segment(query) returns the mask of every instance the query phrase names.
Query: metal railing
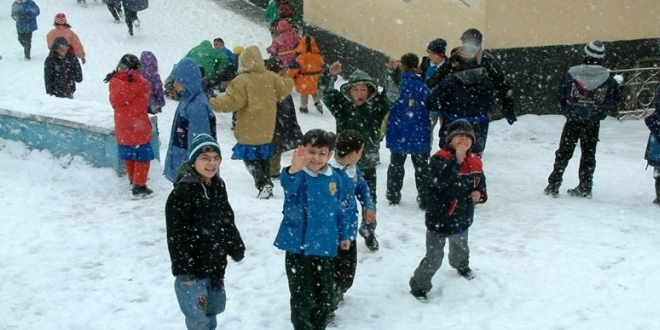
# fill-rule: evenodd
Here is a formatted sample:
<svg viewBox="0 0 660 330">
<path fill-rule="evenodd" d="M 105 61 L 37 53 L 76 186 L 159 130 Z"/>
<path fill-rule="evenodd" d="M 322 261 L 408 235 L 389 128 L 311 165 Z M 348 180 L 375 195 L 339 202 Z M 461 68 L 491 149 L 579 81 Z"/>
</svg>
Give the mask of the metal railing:
<svg viewBox="0 0 660 330">
<path fill-rule="evenodd" d="M 630 69 L 610 70 L 612 75 L 621 74 L 624 78 L 624 82 L 620 84 L 624 98 L 623 104 L 616 108 L 614 114 L 619 120 L 628 119 L 639 119 L 654 111 L 656 99 L 656 91 L 660 83 L 660 66 L 658 66 L 660 59 L 655 58 L 636 62 L 637 66 L 642 65 L 646 65 L 651 67 L 639 67 Z"/>
</svg>

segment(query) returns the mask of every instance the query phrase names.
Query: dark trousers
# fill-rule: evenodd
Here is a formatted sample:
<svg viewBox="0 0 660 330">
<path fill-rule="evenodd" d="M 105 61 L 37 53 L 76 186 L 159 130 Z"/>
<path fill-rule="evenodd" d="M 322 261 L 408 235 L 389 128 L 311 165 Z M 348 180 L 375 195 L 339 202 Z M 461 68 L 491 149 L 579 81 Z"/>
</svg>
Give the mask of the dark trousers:
<svg viewBox="0 0 660 330">
<path fill-rule="evenodd" d="M 270 169 L 270 165 L 269 160 L 255 160 L 251 161 L 244 161 L 244 163 L 249 172 L 253 177 L 255 183 L 255 187 L 260 190 L 267 185 L 273 186 L 269 173 Z"/>
<path fill-rule="evenodd" d="M 595 170 L 596 164 L 595 154 L 599 136 L 600 121 L 594 121 L 572 120 L 568 119 L 565 124 L 561 135 L 559 147 L 555 154 L 554 168 L 548 179 L 548 184 L 554 188 L 558 189 L 563 181 L 563 174 L 568 164 L 574 153 L 578 140 L 580 141 L 581 155 L 579 169 L 579 189 L 586 192 L 591 192 L 593 184 L 593 174 Z"/>
<path fill-rule="evenodd" d="M 377 200 L 376 192 L 377 186 L 377 177 L 376 168 L 372 168 L 364 169 L 360 168 L 361 171 L 369 190 L 372 201 L 376 206 Z M 368 224 L 362 219 L 359 230 L 359 233 L 364 237 L 374 234 L 377 224 L 375 221 L 370 224 Z"/>
<path fill-rule="evenodd" d="M 127 8 L 124 8 L 125 14 L 125 21 L 129 29 L 129 33 L 133 31 L 133 21 L 138 19 L 136 10 L 135 12 Z"/>
<path fill-rule="evenodd" d="M 107 4 L 107 7 L 110 12 L 115 20 L 115 21 L 119 21 L 120 18 L 119 13 L 121 12 L 121 8 L 120 7 L 118 8 L 113 4 Z"/>
<path fill-rule="evenodd" d="M 326 325 L 329 317 L 332 311 L 332 306 L 335 299 L 334 288 L 334 258 L 327 257 L 311 256 L 286 252 L 285 261 L 285 265 L 290 293 L 291 320 L 294 330 L 319 330 L 326 329 Z"/>
<path fill-rule="evenodd" d="M 357 259 L 357 246 L 356 241 L 352 241 L 349 250 L 342 250 L 339 246 L 337 256 L 335 260 L 334 279 L 337 292 L 343 294 L 351 287 L 352 287 L 356 271 Z"/>
<path fill-rule="evenodd" d="M 24 49 L 24 55 L 26 59 L 30 59 L 31 49 L 32 36 L 32 32 L 28 32 L 26 33 L 18 33 L 18 40 L 21 45 Z"/>
<path fill-rule="evenodd" d="M 481 121 L 479 122 L 470 122 L 473 128 L 476 140 L 473 145 L 471 152 L 475 153 L 481 156 L 485 149 L 489 127 L 489 121 Z M 439 148 L 446 148 L 450 143 L 446 139 L 448 125 L 452 123 L 444 119 L 438 133 L 439 139 Z"/>
<path fill-rule="evenodd" d="M 387 172 L 387 187 L 386 194 L 388 201 L 398 204 L 401 198 L 401 191 L 403 186 L 403 182 L 405 174 L 405 170 L 404 165 L 407 158 L 407 154 L 398 154 L 392 153 L 390 157 L 390 163 Z M 415 182 L 419 198 L 426 198 L 426 193 L 428 182 L 428 178 L 429 172 L 428 165 L 429 153 L 417 155 L 410 155 L 414 166 L 415 174 Z"/>
</svg>

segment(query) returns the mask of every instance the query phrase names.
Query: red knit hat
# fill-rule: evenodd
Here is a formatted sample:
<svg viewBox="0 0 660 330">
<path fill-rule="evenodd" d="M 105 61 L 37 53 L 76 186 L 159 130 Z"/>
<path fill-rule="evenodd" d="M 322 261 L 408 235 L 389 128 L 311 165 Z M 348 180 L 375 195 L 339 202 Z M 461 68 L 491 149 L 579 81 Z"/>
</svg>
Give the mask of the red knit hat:
<svg viewBox="0 0 660 330">
<path fill-rule="evenodd" d="M 54 24 L 62 25 L 66 25 L 67 23 L 66 17 L 64 13 L 57 13 L 54 19 Z"/>
</svg>

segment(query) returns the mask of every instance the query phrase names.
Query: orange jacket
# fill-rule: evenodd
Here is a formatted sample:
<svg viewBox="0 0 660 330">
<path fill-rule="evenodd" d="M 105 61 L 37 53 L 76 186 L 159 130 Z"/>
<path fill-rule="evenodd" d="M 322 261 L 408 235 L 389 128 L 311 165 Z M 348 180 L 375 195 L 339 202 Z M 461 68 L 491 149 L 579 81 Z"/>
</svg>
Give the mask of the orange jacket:
<svg viewBox="0 0 660 330">
<path fill-rule="evenodd" d="M 70 29 L 65 26 L 61 25 L 57 25 L 46 35 L 48 49 L 51 49 L 52 44 L 57 37 L 64 37 L 66 41 L 70 44 L 74 51 L 77 57 L 83 60 L 86 56 L 84 49 L 77 35 Z"/>
<path fill-rule="evenodd" d="M 323 70 L 324 60 L 321 55 L 315 39 L 310 36 L 304 36 L 296 48 L 295 51 L 297 55 L 294 61 L 290 64 L 288 73 L 289 77 L 294 80 L 295 88 L 300 94 L 309 95 L 317 93 L 318 89 L 318 84 L 320 76 Z"/>
</svg>

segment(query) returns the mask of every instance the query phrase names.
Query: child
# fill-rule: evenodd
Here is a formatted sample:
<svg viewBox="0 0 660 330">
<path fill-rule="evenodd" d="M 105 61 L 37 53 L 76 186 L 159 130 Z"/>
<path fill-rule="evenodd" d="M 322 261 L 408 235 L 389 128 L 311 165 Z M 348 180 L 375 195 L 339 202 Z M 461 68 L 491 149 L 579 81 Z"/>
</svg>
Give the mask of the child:
<svg viewBox="0 0 660 330">
<path fill-rule="evenodd" d="M 47 39 L 47 46 L 51 47 L 54 41 L 58 37 L 64 37 L 71 47 L 76 56 L 77 56 L 84 65 L 86 62 L 86 55 L 82 44 L 79 38 L 75 32 L 71 29 L 71 25 L 68 24 L 66 17 L 64 13 L 57 13 L 54 19 L 54 28 L 50 31 L 48 33 L 46 37 Z"/>
<path fill-rule="evenodd" d="M 76 82 L 81 83 L 83 79 L 81 67 L 79 62 L 67 41 L 62 37 L 56 38 L 51 46 L 51 51 L 45 61 L 44 68 L 44 80 L 47 94 L 62 98 L 73 98 L 73 95 L 76 90 Z"/>
<path fill-rule="evenodd" d="M 324 60 L 321 55 L 315 39 L 310 36 L 305 36 L 295 49 L 295 60 L 290 63 L 288 73 L 289 77 L 294 80 L 295 88 L 300 94 L 300 106 L 299 111 L 302 113 L 308 113 L 308 99 L 311 94 L 316 110 L 323 115 L 323 107 L 318 91 L 318 87 L 319 79 L 323 71 L 324 64 Z"/>
<path fill-rule="evenodd" d="M 302 140 L 303 134 L 297 121 L 294 102 L 290 94 L 277 104 L 277 113 L 274 133 L 272 141 L 273 153 L 273 157 L 269 160 L 270 178 L 279 178 L 281 169 L 281 154 L 287 151 L 292 150 L 299 146 Z M 281 75 L 285 73 L 281 58 L 277 57 L 271 57 L 266 62 L 266 68 L 270 71 L 277 73 Z"/>
<path fill-rule="evenodd" d="M 386 196 L 390 205 L 398 205 L 401 199 L 401 193 L 405 173 L 404 164 L 409 153 L 414 166 L 417 192 L 416 202 L 423 211 L 426 207 L 428 179 L 428 160 L 431 147 L 431 122 L 425 101 L 430 93 L 429 89 L 419 76 L 414 73 L 419 61 L 418 56 L 412 53 L 402 55 L 398 68 L 389 71 L 389 76 L 393 83 L 400 86 L 398 99 L 390 110 L 387 122 L 386 139 L 386 147 L 391 151 L 390 162 L 387 172 L 387 189 Z"/>
<path fill-rule="evenodd" d="M 114 19 L 114 23 L 120 24 L 120 18 L 123 18 L 123 13 L 121 7 L 121 1 L 119 0 L 103 0 Z"/>
<path fill-rule="evenodd" d="M 660 85 L 656 92 L 656 100 L 655 111 L 649 116 L 644 119 L 646 124 L 650 131 L 651 136 L 649 140 L 649 144 L 647 146 L 645 159 L 648 161 L 648 165 L 654 167 L 653 175 L 655 179 L 655 187 L 656 197 L 653 203 L 660 205 Z M 650 142 L 653 137 L 655 139 L 654 143 Z"/>
<path fill-rule="evenodd" d="M 219 145 L 210 135 L 201 134 L 196 137 L 191 145 L 190 159 L 183 163 L 179 170 L 174 188 L 167 199 L 165 210 L 168 248 L 172 265 L 172 274 L 176 277 L 174 286 L 179 306 L 185 317 L 185 322 L 189 330 L 206 329 L 215 329 L 217 325 L 216 315 L 225 311 L 226 297 L 224 278 L 228 255 L 237 263 L 244 258 L 245 247 L 235 223 L 233 210 L 229 202 L 225 184 L 218 174 L 220 164 L 222 160 Z"/>
<path fill-rule="evenodd" d="M 288 20 L 280 20 L 277 24 L 276 28 L 277 32 L 276 36 L 272 39 L 272 44 L 267 48 L 267 52 L 273 56 L 277 56 L 282 58 L 285 67 L 288 68 L 290 64 L 295 58 L 294 51 L 296 47 L 301 40 L 300 36 L 294 31 L 294 27 Z"/>
<path fill-rule="evenodd" d="M 32 0 L 16 0 L 12 5 L 11 17 L 16 23 L 16 29 L 18 36 L 18 41 L 24 49 L 24 56 L 25 60 L 31 60 L 31 47 L 32 35 L 38 28 L 37 21 L 37 17 L 40 13 L 40 10 L 37 4 Z"/>
<path fill-rule="evenodd" d="M 115 0 L 120 1 L 124 9 L 125 15 L 125 21 L 128 27 L 129 35 L 133 36 L 133 27 L 140 28 L 140 22 L 137 15 L 138 11 L 141 11 L 148 8 L 148 0 Z"/>
<path fill-rule="evenodd" d="M 189 50 L 186 56 L 193 59 L 204 71 L 203 79 L 213 79 L 225 66 L 227 62 L 227 58 L 224 53 L 215 49 L 210 41 L 204 40 L 198 45 Z"/>
<path fill-rule="evenodd" d="M 153 53 L 149 51 L 143 51 L 140 56 L 140 64 L 141 62 L 140 72 L 150 84 L 152 92 L 147 111 L 150 114 L 154 114 L 161 113 L 165 104 L 163 84 L 158 71 L 158 63 L 157 59 Z"/>
<path fill-rule="evenodd" d="M 201 134 L 216 136 L 216 118 L 206 98 L 202 92 L 202 76 L 199 67 L 192 59 L 185 57 L 174 66 L 171 75 L 173 88 L 178 94 L 180 98 L 173 120 L 169 145 L 164 164 L 164 175 L 170 182 L 175 183 L 176 175 L 179 168 L 190 156 L 191 146 L 195 137 Z"/>
<path fill-rule="evenodd" d="M 474 132 L 469 122 L 463 119 L 459 119 L 450 124 L 447 133 L 447 148 L 439 150 L 430 160 L 430 175 L 428 195 L 429 199 L 426 212 L 426 255 L 421 261 L 409 283 L 411 289 L 410 293 L 419 299 L 426 299 L 426 294 L 432 289 L 432 278 L 441 266 L 444 253 L 445 240 L 449 242 L 448 260 L 450 265 L 457 270 L 459 274 L 469 280 L 474 277 L 469 265 L 468 228 L 472 225 L 474 215 L 475 203 L 485 203 L 487 200 L 486 183 L 481 160 L 477 155 L 471 152 L 475 139 Z"/>
<path fill-rule="evenodd" d="M 320 129 L 312 129 L 303 136 L 303 145 L 299 146 L 293 154 L 291 166 L 283 168 L 281 175 L 281 182 L 285 195 L 283 211 L 284 216 L 275 240 L 274 245 L 286 252 L 285 266 L 290 292 L 291 321 L 295 330 L 308 329 L 325 329 L 334 300 L 334 260 L 339 245 L 343 250 L 349 249 L 351 240 L 348 223 L 343 210 L 347 197 L 345 184 L 339 173 L 328 165 L 334 145 L 334 135 Z"/>
<path fill-rule="evenodd" d="M 358 208 L 355 198 L 359 199 L 362 210 L 362 215 L 366 223 L 372 224 L 376 219 L 376 209 L 370 195 L 368 187 L 357 164 L 362 155 L 365 143 L 363 136 L 355 130 L 346 130 L 338 135 L 336 139 L 335 155 L 328 163 L 343 177 L 346 187 L 348 204 L 345 210 L 346 220 L 350 227 L 349 235 L 351 239 L 349 250 L 338 248 L 334 274 L 336 299 L 332 309 L 337 309 L 337 304 L 343 299 L 343 295 L 352 286 L 355 275 L 357 262 L 357 247 L 355 239 L 357 235 L 358 221 Z"/>
<path fill-rule="evenodd" d="M 150 163 L 155 158 L 151 143 L 152 135 L 152 128 L 146 110 L 151 92 L 149 82 L 139 73 L 140 61 L 135 55 L 127 54 L 121 58 L 116 70 L 107 75 L 103 82 L 109 83 L 109 99 L 114 111 L 115 133 L 119 149 L 120 158 L 123 159 L 132 189 L 132 193 L 135 198 L 143 198 L 152 196 L 153 191 L 146 186 Z"/>
<path fill-rule="evenodd" d="M 341 134 L 345 130 L 355 130 L 361 133 L 365 139 L 365 146 L 363 156 L 358 163 L 366 181 L 374 204 L 377 202 L 376 190 L 377 186 L 376 166 L 380 161 L 379 155 L 380 139 L 380 128 L 384 118 L 390 108 L 390 102 L 387 97 L 386 89 L 378 93 L 378 87 L 373 79 L 363 71 L 357 70 L 351 74 L 347 83 L 341 85 L 340 90 L 334 90 L 337 75 L 342 72 L 342 66 L 340 62 L 335 62 L 327 69 L 330 75 L 324 74 L 320 82 L 320 91 L 324 103 L 331 113 L 335 117 L 337 133 Z M 370 250 L 375 251 L 380 247 L 375 235 L 376 223 L 368 224 L 362 221 L 359 233 L 365 237 L 365 243 Z"/>
<path fill-rule="evenodd" d="M 269 161 L 273 156 L 272 141 L 275 127 L 277 111 L 277 103 L 290 94 L 293 88 L 293 81 L 276 73 L 267 71 L 260 51 L 257 46 L 248 46 L 239 57 L 239 62 L 244 71 L 230 82 L 224 94 L 211 98 L 209 101 L 214 111 L 223 112 L 236 112 L 236 124 L 234 132 L 237 142 L 233 149 L 232 159 L 243 160 L 248 170 L 254 179 L 255 186 L 259 192 L 256 198 L 263 199 L 268 199 L 273 196 L 273 184 L 269 174 Z"/>
</svg>

